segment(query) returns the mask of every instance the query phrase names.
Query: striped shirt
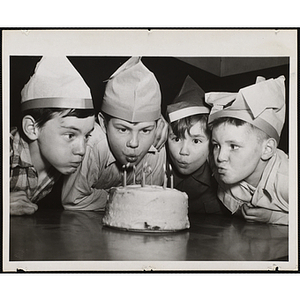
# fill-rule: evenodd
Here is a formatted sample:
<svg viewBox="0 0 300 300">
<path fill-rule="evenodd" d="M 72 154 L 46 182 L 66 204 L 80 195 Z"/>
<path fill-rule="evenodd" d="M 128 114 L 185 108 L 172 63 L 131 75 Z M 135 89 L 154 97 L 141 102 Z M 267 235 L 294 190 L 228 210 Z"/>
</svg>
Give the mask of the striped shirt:
<svg viewBox="0 0 300 300">
<path fill-rule="evenodd" d="M 17 129 L 18 128 L 13 128 L 10 133 L 10 192 L 24 191 L 30 201 L 35 203 L 46 196 L 47 194 L 51 192 L 53 186 L 60 176 L 60 173 L 56 169 L 52 168 L 48 171 L 46 178 L 38 185 L 38 176 L 37 172 L 32 163 L 28 143 L 23 139 L 21 137 Z"/>
</svg>

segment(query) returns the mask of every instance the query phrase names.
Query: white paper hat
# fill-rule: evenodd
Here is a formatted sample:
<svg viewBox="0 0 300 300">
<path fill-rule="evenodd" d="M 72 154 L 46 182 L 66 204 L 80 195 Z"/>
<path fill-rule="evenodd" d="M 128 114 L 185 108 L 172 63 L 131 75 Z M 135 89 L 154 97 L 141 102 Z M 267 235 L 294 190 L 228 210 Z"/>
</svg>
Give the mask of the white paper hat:
<svg viewBox="0 0 300 300">
<path fill-rule="evenodd" d="M 210 111 L 210 109 L 206 103 L 204 102 L 205 94 L 201 87 L 189 76 L 187 76 L 181 89 L 179 93 L 170 105 L 167 106 L 167 112 L 169 119 L 171 123 L 180 119 L 199 114 L 208 114 Z"/>
<path fill-rule="evenodd" d="M 159 85 L 153 73 L 148 70 L 142 62 L 140 57 L 131 57 L 110 77 L 107 83 L 101 109 L 105 113 L 117 118 L 119 118 L 131 122 L 140 122 L 153 121 L 159 119 L 161 115 L 161 94 Z"/>
<path fill-rule="evenodd" d="M 58 57 L 45 56 L 37 63 L 34 74 L 23 88 L 21 92 L 21 110 L 26 110 L 36 108 L 64 108 L 87 109 L 92 109 L 94 108 L 90 90 L 86 83 L 68 59 L 64 56 Z"/>
<path fill-rule="evenodd" d="M 240 119 L 249 123 L 255 126 L 274 138 L 279 142 L 280 136 L 285 120 L 285 84 L 284 86 L 285 77 L 281 76 L 275 79 L 272 78 L 267 80 L 264 77 L 258 76 L 255 84 L 249 86 L 241 89 L 236 93 L 230 93 L 214 92 L 205 94 L 205 101 L 212 106 L 211 112 L 209 116 L 208 123 L 212 123 L 215 119 L 223 117 L 230 117 Z"/>
</svg>

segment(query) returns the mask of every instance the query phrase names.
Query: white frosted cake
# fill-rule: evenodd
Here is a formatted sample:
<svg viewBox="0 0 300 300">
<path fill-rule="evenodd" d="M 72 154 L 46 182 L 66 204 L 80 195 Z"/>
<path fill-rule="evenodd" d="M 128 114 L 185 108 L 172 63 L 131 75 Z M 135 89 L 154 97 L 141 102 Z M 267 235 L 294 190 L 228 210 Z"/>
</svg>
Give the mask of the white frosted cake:
<svg viewBox="0 0 300 300">
<path fill-rule="evenodd" d="M 103 224 L 108 226 L 120 228 L 147 231 L 171 231 L 182 230 L 190 227 L 188 216 L 188 198 L 186 193 L 179 191 L 175 189 L 165 188 L 158 186 L 150 186 L 131 185 L 124 187 L 117 187 L 110 190 L 109 198 L 106 206 L 105 215 L 103 219 Z"/>
</svg>

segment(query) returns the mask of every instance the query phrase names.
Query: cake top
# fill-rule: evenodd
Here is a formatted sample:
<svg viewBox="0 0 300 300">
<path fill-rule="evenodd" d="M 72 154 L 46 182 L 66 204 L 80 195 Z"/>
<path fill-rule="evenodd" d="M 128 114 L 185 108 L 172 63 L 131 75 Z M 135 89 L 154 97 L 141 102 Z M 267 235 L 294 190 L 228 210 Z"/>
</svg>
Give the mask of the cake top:
<svg viewBox="0 0 300 300">
<path fill-rule="evenodd" d="M 127 191 L 142 190 L 146 192 L 162 192 L 171 191 L 183 193 L 185 194 L 185 193 L 173 188 L 171 188 L 155 185 L 147 185 L 143 186 L 139 185 L 127 185 L 126 187 L 122 186 L 111 188 L 114 189 L 115 189 Z"/>
</svg>

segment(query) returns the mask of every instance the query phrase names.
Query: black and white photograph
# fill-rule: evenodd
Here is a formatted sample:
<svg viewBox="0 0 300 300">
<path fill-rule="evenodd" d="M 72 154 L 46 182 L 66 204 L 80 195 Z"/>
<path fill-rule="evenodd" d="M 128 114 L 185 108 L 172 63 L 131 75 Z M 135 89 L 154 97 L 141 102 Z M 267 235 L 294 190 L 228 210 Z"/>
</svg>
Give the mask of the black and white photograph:
<svg viewBox="0 0 300 300">
<path fill-rule="evenodd" d="M 3 245 L 2 250 L 3 272 L 36 272 L 179 271 L 298 271 L 298 204 L 297 81 L 297 30 L 291 29 L 145 29 L 19 30 L 2 30 L 2 40 L 3 200 Z"/>
</svg>

